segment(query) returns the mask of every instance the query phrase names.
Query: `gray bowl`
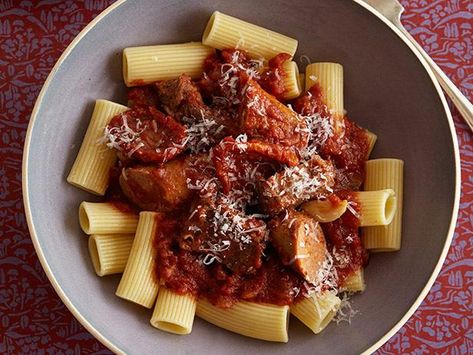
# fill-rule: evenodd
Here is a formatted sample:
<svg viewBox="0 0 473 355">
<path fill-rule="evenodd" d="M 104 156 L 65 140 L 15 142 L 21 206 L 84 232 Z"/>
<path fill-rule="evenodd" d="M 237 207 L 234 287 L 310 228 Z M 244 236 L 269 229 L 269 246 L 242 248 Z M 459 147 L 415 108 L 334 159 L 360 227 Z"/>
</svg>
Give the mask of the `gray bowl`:
<svg viewBox="0 0 473 355">
<path fill-rule="evenodd" d="M 451 117 L 442 94 L 425 62 L 413 50 L 398 31 L 357 0 L 281 1 L 277 0 L 245 1 L 202 0 L 198 1 L 138 0 L 119 1 L 94 20 L 71 44 L 54 68 L 39 97 L 33 112 L 26 140 L 23 171 L 24 200 L 29 227 L 36 250 L 49 279 L 66 305 L 89 331 L 113 351 L 141 354 L 150 353 L 215 354 L 284 353 L 357 353 L 374 350 L 390 338 L 413 313 L 427 293 L 439 271 L 451 240 L 458 207 L 460 180 L 458 150 Z M 350 324 L 330 325 L 321 335 L 315 336 L 295 319 L 291 319 L 289 344 L 276 344 L 250 339 L 220 329 L 197 319 L 191 336 L 177 336 L 158 331 L 149 325 L 150 311 L 128 303 L 114 296 L 119 277 L 96 278 L 87 252 L 87 239 L 80 231 L 76 210 L 81 201 L 95 198 L 67 184 L 66 177 L 76 156 L 96 99 L 103 98 L 123 103 L 125 90 L 121 74 L 121 54 L 123 47 L 199 40 L 210 14 L 216 9 L 299 39 L 298 55 L 307 55 L 314 61 L 334 61 L 343 63 L 345 70 L 346 107 L 354 120 L 380 136 L 373 156 L 402 158 L 405 162 L 405 207 L 402 251 L 373 255 L 366 270 L 367 290 L 354 298 L 355 306 L 360 312 Z"/>
</svg>

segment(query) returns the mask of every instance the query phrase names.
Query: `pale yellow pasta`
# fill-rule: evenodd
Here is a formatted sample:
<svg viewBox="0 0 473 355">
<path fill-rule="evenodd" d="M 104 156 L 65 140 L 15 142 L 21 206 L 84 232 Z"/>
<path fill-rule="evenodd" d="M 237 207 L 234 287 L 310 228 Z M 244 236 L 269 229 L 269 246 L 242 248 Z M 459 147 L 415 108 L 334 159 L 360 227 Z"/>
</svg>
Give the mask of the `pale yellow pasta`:
<svg viewBox="0 0 473 355">
<path fill-rule="evenodd" d="M 244 50 L 253 58 L 263 58 L 268 60 L 281 53 L 286 53 L 290 54 L 292 59 L 297 48 L 298 42 L 297 40 L 273 31 L 258 26 L 228 15 L 215 11 L 212 15 L 205 29 L 202 40 L 203 44 L 219 49 L 232 48 L 236 48 Z"/>
<path fill-rule="evenodd" d="M 124 49 L 123 54 L 123 74 L 125 83 L 128 87 L 133 86 L 149 84 L 159 80 L 168 80 L 176 78 L 184 73 L 196 80 L 203 72 L 203 64 L 206 57 L 215 51 L 214 49 L 206 46 L 199 42 L 189 42 L 191 43 L 132 47 Z"/>
<path fill-rule="evenodd" d="M 127 264 L 117 290 L 116 295 L 122 298 L 141 305 L 147 308 L 151 308 L 157 296 L 159 285 L 155 278 L 154 271 L 154 251 L 153 242 L 158 225 L 158 213 L 152 212 L 141 212 L 138 225 Z"/>
<path fill-rule="evenodd" d="M 365 129 L 365 132 L 368 143 L 368 150 L 367 157 L 365 158 L 369 158 L 377 140 L 377 136 L 373 133 Z"/>
<path fill-rule="evenodd" d="M 119 273 L 123 272 L 128 259 L 132 244 L 134 235 L 132 234 L 106 234 L 100 235 L 94 234 L 89 237 L 88 246 L 91 258 L 95 271 L 98 276 L 102 276 Z"/>
<path fill-rule="evenodd" d="M 299 73 L 299 84 L 301 88 L 302 91 L 305 87 L 305 74 L 303 73 Z"/>
<path fill-rule="evenodd" d="M 363 268 L 360 268 L 360 269 L 356 271 L 351 274 L 345 279 L 341 289 L 344 291 L 351 292 L 362 292 L 365 290 L 366 286 L 364 278 L 364 272 Z"/>
<path fill-rule="evenodd" d="M 393 189 L 383 189 L 385 190 L 369 191 L 358 191 L 353 193 L 360 207 L 359 217 L 360 227 L 372 226 L 389 225 L 393 220 L 396 210 L 396 195 Z"/>
<path fill-rule="evenodd" d="M 115 115 L 128 110 L 128 107 L 105 100 L 97 100 L 94 109 L 89 125 L 83 140 L 78 154 L 67 179 L 70 184 L 94 194 L 103 196 L 108 186 L 110 170 L 116 162 L 116 151 L 107 148 L 105 143 L 101 140 L 104 135 L 104 129 Z"/>
<path fill-rule="evenodd" d="M 330 322 L 338 312 L 342 301 L 332 292 L 327 291 L 320 294 L 310 296 L 292 305 L 290 309 L 291 313 L 316 334 L 320 333 Z"/>
<path fill-rule="evenodd" d="M 263 304 L 241 301 L 237 303 L 229 309 L 223 309 L 213 305 L 206 300 L 199 300 L 197 306 L 196 314 L 201 318 L 215 325 L 233 332 L 250 337 L 269 341 L 284 342 L 288 342 L 288 334 L 289 306 L 280 306 L 268 304 Z"/>
<path fill-rule="evenodd" d="M 326 104 L 328 108 L 336 118 L 343 118 L 344 114 L 344 83 L 343 66 L 337 63 L 313 63 L 306 66 L 305 77 L 305 89 L 308 90 L 315 84 L 319 84 Z"/>
<path fill-rule="evenodd" d="M 160 287 L 151 321 L 152 326 L 171 333 L 183 335 L 191 333 L 196 309 L 196 305 L 197 303 L 194 297 L 189 295 L 180 295 L 169 290 L 164 287 Z"/>
<path fill-rule="evenodd" d="M 301 205 L 302 211 L 317 221 L 324 223 L 331 222 L 339 218 L 344 214 L 347 209 L 348 201 L 344 200 L 339 203 L 334 205 L 330 200 L 312 200 L 314 201 L 309 201 Z"/>
<path fill-rule="evenodd" d="M 121 234 L 134 233 L 136 230 L 138 222 L 138 215 L 131 212 L 125 212 L 116 207 L 113 203 L 97 202 L 89 202 L 83 201 L 79 207 L 79 220 L 82 230 L 87 234 Z"/>
<path fill-rule="evenodd" d="M 372 190 L 388 188 L 394 190 L 396 194 L 396 211 L 392 223 L 387 226 L 367 227 L 362 229 L 362 240 L 365 248 L 373 252 L 396 251 L 400 249 L 401 245 L 402 222 L 403 200 L 403 173 L 404 161 L 397 159 L 375 159 L 366 162 L 366 176 L 364 186 L 365 190 Z"/>
<path fill-rule="evenodd" d="M 293 99 L 301 95 L 302 89 L 299 79 L 299 71 L 296 62 L 292 61 L 287 61 L 283 64 L 282 68 L 284 72 L 283 77 L 283 81 L 285 90 L 283 96 L 284 99 L 289 100 Z"/>
</svg>

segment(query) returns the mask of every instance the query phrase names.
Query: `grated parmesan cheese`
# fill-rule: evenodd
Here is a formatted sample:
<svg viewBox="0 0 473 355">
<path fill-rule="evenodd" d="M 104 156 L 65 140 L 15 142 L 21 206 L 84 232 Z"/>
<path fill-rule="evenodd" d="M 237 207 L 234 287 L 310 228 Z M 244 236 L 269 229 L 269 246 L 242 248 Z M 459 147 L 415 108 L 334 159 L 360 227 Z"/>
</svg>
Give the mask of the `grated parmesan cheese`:
<svg viewBox="0 0 473 355">
<path fill-rule="evenodd" d="M 352 319 L 355 315 L 359 313 L 360 312 L 353 307 L 350 294 L 345 292 L 345 293 L 338 295 L 341 299 L 341 304 L 336 316 L 334 317 L 333 321 L 334 321 L 338 324 L 342 322 L 346 322 L 350 324 Z"/>
</svg>

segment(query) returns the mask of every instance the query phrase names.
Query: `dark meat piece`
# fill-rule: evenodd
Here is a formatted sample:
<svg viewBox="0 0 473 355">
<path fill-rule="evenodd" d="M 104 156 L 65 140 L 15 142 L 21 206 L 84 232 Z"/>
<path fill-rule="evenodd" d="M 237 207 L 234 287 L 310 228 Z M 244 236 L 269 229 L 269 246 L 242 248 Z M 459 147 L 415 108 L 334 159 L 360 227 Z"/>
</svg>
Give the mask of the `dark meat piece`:
<svg viewBox="0 0 473 355">
<path fill-rule="evenodd" d="M 183 74 L 179 78 L 172 80 L 158 82 L 155 84 L 161 104 L 166 112 L 172 115 L 182 123 L 187 125 L 190 138 L 188 145 L 192 151 L 201 151 L 202 145 L 206 147 L 213 145 L 226 136 L 236 134 L 238 129 L 238 122 L 231 118 L 228 112 L 209 107 L 204 103 L 201 95 L 197 87 L 188 75 Z"/>
<path fill-rule="evenodd" d="M 286 168 L 282 171 L 277 173 L 259 184 L 259 199 L 262 209 L 267 213 L 274 216 L 284 209 L 297 206 L 303 202 L 311 199 L 325 197 L 332 193 L 332 187 L 334 183 L 335 170 L 332 164 L 328 160 L 327 162 L 316 155 L 308 161 L 304 161 L 297 166 L 290 168 Z"/>
<path fill-rule="evenodd" d="M 169 212 L 181 208 L 189 201 L 193 194 L 191 190 L 188 189 L 185 171 L 188 165 L 187 161 L 180 159 L 166 163 L 161 167 L 132 167 L 123 169 L 119 181 L 121 187 L 125 195 L 134 203 L 139 206 L 142 210 L 164 212 Z"/>
<path fill-rule="evenodd" d="M 209 265 L 216 261 L 220 262 L 237 274 L 241 275 L 254 273 L 262 264 L 262 257 L 265 246 L 265 242 L 267 235 L 267 227 L 265 222 L 254 217 L 249 216 L 229 206 L 221 199 L 200 199 L 192 206 L 189 216 L 185 221 L 180 238 L 180 243 L 181 248 L 198 252 L 202 255 L 202 263 Z"/>
<path fill-rule="evenodd" d="M 126 105 L 130 108 L 134 108 L 140 106 L 151 106 L 156 107 L 158 100 L 156 92 L 153 85 L 144 86 L 129 88 L 127 94 L 127 98 L 128 104 Z"/>
<path fill-rule="evenodd" d="M 216 174 L 222 185 L 224 194 L 235 193 L 241 193 L 237 198 L 250 199 L 254 193 L 257 181 L 269 177 L 281 163 L 293 166 L 298 163 L 298 158 L 294 151 L 290 148 L 264 142 L 254 140 L 248 141 L 236 140 L 231 137 L 226 137 L 213 151 L 213 161 L 216 170 Z"/>
<path fill-rule="evenodd" d="M 292 210 L 287 210 L 285 214 L 283 212 L 269 223 L 270 231 L 270 240 L 275 247 L 283 264 L 292 266 L 305 280 L 313 284 L 320 282 L 318 275 L 320 269 L 326 258 L 327 249 L 323 232 L 318 222 L 303 214 Z"/>
<path fill-rule="evenodd" d="M 303 150 L 307 145 L 307 126 L 305 121 L 296 113 L 280 102 L 274 97 L 266 92 L 253 80 L 248 80 L 246 90 L 241 107 L 242 131 L 247 134 L 250 138 L 254 138 L 268 142 Z"/>
<path fill-rule="evenodd" d="M 121 160 L 128 160 L 132 158 L 145 162 L 151 162 L 161 164 L 171 160 L 183 151 L 186 134 L 185 127 L 181 125 L 171 117 L 165 115 L 153 107 L 147 106 L 140 106 L 117 115 L 113 118 L 107 127 L 107 132 L 108 146 L 116 149 L 120 152 L 119 156 Z"/>
<path fill-rule="evenodd" d="M 182 117 L 193 117 L 197 118 L 201 116 L 203 111 L 205 112 L 208 108 L 203 101 L 200 93 L 197 87 L 189 76 L 183 73 L 179 78 L 171 80 L 160 81 L 154 84 L 157 91 L 161 105 L 167 113 L 174 116 L 177 120 L 182 120 Z"/>
</svg>

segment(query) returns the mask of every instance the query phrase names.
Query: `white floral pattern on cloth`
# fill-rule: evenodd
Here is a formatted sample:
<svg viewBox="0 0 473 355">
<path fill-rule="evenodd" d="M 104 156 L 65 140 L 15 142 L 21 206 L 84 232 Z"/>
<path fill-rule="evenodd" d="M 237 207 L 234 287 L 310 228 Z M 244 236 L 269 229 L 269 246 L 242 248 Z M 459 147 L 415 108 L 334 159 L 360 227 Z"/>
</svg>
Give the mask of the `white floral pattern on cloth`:
<svg viewBox="0 0 473 355">
<path fill-rule="evenodd" d="M 21 193 L 21 168 L 22 150 L 29 117 L 36 98 L 50 70 L 62 52 L 82 28 L 113 1 L 107 0 L 0 0 L 0 353 L 21 354 L 106 354 L 110 353 L 79 324 L 57 296 L 45 275 L 37 258 L 26 226 Z M 473 350 L 473 159 L 472 134 L 453 108 L 462 159 L 462 188 L 461 209 L 453 243 L 442 271 L 434 286 L 421 306 L 401 330 L 376 353 L 381 354 L 412 353 L 472 354 Z M 407 28 L 460 88 L 471 100 L 473 92 L 473 2 L 469 0 L 403 0 L 406 12 L 402 19 Z"/>
</svg>

